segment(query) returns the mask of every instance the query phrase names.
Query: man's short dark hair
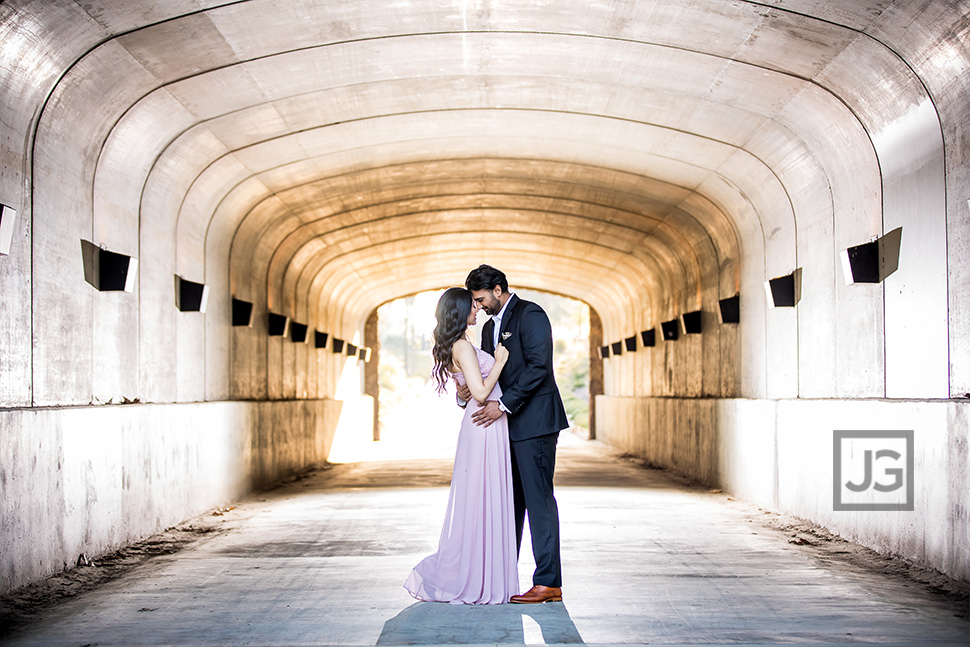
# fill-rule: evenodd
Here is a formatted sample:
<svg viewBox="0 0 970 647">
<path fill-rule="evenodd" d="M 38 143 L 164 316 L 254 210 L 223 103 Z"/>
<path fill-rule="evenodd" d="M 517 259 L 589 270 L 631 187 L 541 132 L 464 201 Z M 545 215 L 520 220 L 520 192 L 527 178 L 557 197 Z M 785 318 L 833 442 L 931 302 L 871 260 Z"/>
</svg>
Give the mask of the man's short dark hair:
<svg viewBox="0 0 970 647">
<path fill-rule="evenodd" d="M 469 291 L 492 290 L 496 286 L 500 286 L 503 292 L 508 292 L 508 283 L 505 274 L 499 270 L 487 265 L 483 264 L 471 271 L 465 281 L 465 286 Z"/>
</svg>

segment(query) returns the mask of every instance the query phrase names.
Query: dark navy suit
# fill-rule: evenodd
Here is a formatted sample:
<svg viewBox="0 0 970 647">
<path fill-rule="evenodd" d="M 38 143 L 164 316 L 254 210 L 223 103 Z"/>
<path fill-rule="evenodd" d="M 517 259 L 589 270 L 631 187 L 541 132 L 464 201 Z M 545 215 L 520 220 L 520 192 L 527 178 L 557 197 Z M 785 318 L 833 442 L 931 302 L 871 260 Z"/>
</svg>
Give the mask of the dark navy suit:
<svg viewBox="0 0 970 647">
<path fill-rule="evenodd" d="M 498 380 L 503 391 L 502 402 L 509 411 L 508 421 L 512 452 L 512 467 L 517 539 L 520 545 L 525 515 L 527 511 L 536 566 L 532 584 L 561 588 L 560 546 L 558 509 L 553 490 L 553 481 L 558 433 L 569 425 L 553 371 L 553 343 L 550 321 L 540 306 L 511 295 L 502 318 L 499 340 L 511 353 Z M 482 349 L 494 354 L 494 321 L 490 319 L 482 329 Z"/>
</svg>

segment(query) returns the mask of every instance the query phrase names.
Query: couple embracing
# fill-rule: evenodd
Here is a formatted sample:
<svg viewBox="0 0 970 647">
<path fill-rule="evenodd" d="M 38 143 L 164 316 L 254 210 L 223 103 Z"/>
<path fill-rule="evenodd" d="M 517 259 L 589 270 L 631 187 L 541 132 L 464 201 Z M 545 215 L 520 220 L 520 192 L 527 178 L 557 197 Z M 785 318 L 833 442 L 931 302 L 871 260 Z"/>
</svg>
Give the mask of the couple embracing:
<svg viewBox="0 0 970 647">
<path fill-rule="evenodd" d="M 411 572 L 404 587 L 419 600 L 461 604 L 542 603 L 562 600 L 558 507 L 552 490 L 558 432 L 569 425 L 553 373 L 553 345 L 550 321 L 541 308 L 510 293 L 503 272 L 483 264 L 469 274 L 464 288 L 450 288 L 441 297 L 436 308 L 432 375 L 441 393 L 453 377 L 458 386 L 458 400 L 465 408 L 459 434 L 448 503 L 437 552 L 422 560 Z M 518 595 L 517 557 L 527 513 L 536 568 L 531 590 Z M 467 328 L 475 324 L 479 309 L 493 318 L 483 326 L 481 348 L 476 348 L 467 338 Z"/>
</svg>

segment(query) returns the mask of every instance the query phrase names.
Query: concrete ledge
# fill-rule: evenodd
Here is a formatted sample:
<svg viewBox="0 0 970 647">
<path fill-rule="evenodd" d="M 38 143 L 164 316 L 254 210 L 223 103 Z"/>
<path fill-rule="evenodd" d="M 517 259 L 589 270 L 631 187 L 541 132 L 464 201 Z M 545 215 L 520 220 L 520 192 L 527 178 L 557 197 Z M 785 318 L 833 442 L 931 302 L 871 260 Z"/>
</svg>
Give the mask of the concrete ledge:
<svg viewBox="0 0 970 647">
<path fill-rule="evenodd" d="M 933 568 L 964 582 L 970 578 L 970 402 L 954 401 L 848 400 L 766 400 L 628 397 L 597 396 L 597 439 L 645 460 L 782 513 L 804 518 L 856 543 Z M 837 511 L 833 509 L 833 431 L 838 430 L 914 430 L 915 509 L 911 511 Z"/>
<path fill-rule="evenodd" d="M 335 400 L 290 400 L 259 402 L 223 402 L 0 410 L 0 578 L 0 594 L 63 570 L 83 553 L 90 557 L 107 553 L 258 489 L 269 486 L 295 472 L 327 459 L 342 404 Z"/>
</svg>

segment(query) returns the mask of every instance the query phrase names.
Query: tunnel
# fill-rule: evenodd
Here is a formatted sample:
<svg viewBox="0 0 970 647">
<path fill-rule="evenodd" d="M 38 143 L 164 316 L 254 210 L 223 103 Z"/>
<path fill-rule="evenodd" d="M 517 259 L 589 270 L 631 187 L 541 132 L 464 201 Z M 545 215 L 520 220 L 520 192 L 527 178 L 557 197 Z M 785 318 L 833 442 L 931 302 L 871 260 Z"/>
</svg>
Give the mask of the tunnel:
<svg viewBox="0 0 970 647">
<path fill-rule="evenodd" d="M 364 376 L 377 362 L 372 317 L 379 306 L 401 296 L 457 285 L 481 262 L 503 269 L 514 287 L 560 294 L 589 305 L 593 325 L 589 362 L 602 381 L 591 405 L 596 441 L 653 465 L 764 508 L 810 521 L 845 539 L 967 581 L 970 563 L 970 4 L 935 0 L 606 0 L 602 2 L 515 0 L 299 0 L 5 0 L 0 15 L 0 594 L 44 579 L 85 556 L 102 555 L 325 463 L 341 420 L 375 405 Z M 908 484 L 891 503 L 843 504 L 840 455 L 869 449 L 897 452 Z M 356 393 L 337 393 L 347 374 L 361 383 Z"/>
</svg>

